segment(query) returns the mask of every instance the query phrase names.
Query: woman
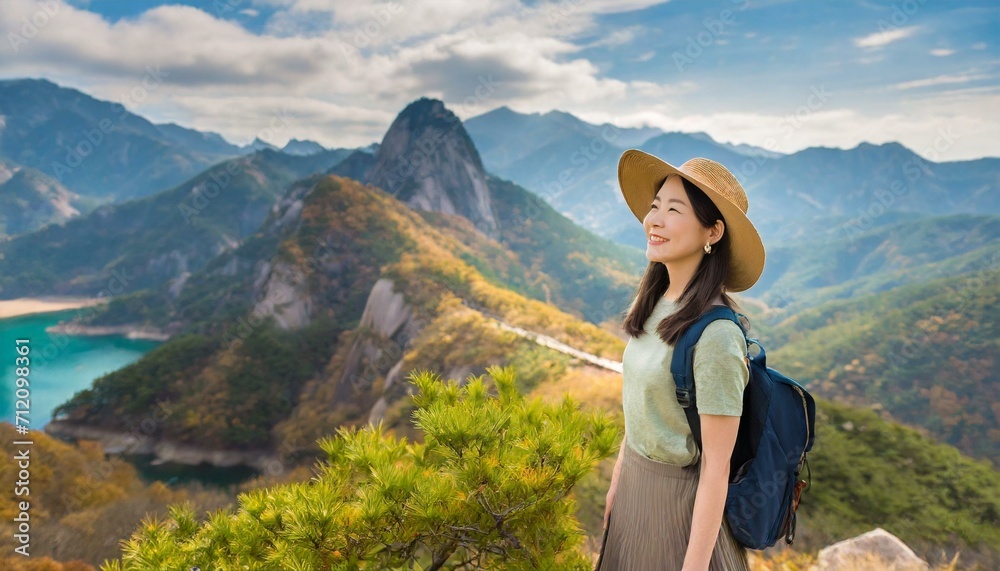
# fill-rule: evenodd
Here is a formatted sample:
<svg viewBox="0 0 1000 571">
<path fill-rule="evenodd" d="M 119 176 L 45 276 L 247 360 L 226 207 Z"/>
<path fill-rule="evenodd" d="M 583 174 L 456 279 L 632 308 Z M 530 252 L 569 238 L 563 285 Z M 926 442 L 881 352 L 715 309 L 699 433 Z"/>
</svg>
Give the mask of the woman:
<svg viewBox="0 0 1000 571">
<path fill-rule="evenodd" d="M 738 325 L 730 320 L 714 320 L 705 329 L 694 349 L 693 362 L 702 435 L 702 450 L 694 442 L 685 414 L 676 398 L 674 382 L 669 370 L 673 345 L 685 329 L 713 304 L 739 308 L 726 293 L 746 290 L 756 282 L 763 269 L 765 255 L 760 236 L 746 215 L 748 204 L 745 190 L 722 164 L 703 158 L 693 158 L 677 168 L 643 151 L 627 150 L 619 161 L 619 182 L 628 206 L 644 226 L 649 263 L 625 319 L 624 328 L 631 336 L 623 355 L 623 407 L 625 433 L 607 496 L 604 535 L 597 570 L 739 571 L 748 569 L 747 550 L 735 541 L 723 516 L 732 451 L 736 440 L 742 408 L 743 391 L 749 379 L 746 338 Z"/>
</svg>

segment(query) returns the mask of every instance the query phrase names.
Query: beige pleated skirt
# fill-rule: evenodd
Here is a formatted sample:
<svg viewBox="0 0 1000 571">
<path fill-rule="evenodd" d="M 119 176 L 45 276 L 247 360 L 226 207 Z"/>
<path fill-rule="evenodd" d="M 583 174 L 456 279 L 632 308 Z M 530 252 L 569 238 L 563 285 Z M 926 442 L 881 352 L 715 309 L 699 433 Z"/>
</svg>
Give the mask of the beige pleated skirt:
<svg viewBox="0 0 1000 571">
<path fill-rule="evenodd" d="M 700 469 L 698 464 L 683 467 L 655 461 L 632 449 L 626 442 L 621 451 L 623 455 L 617 488 L 595 571 L 678 571 L 682 568 L 689 538 Z M 747 550 L 733 539 L 724 517 L 710 561 L 709 571 L 749 571 Z"/>
</svg>

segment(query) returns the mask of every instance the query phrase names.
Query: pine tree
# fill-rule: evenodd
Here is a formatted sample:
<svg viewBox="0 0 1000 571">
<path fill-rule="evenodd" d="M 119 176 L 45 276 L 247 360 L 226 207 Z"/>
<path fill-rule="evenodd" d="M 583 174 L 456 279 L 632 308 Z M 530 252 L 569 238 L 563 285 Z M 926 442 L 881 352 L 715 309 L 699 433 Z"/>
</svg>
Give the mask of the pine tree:
<svg viewBox="0 0 1000 571">
<path fill-rule="evenodd" d="M 280 570 L 414 569 L 592 569 L 591 559 L 580 547 L 585 535 L 576 519 L 572 488 L 602 459 L 612 454 L 619 428 L 601 411 L 583 411 L 569 394 L 558 404 L 526 399 L 517 390 L 513 368 L 489 367 L 494 393 L 482 376 L 470 378 L 464 386 L 425 370 L 408 377 L 415 385 L 413 422 L 425 434 L 422 444 L 385 435 L 382 423 L 361 428 L 340 427 L 334 437 L 323 437 L 318 443 L 326 454 L 310 481 L 254 490 L 240 495 L 237 508 L 218 510 L 201 524 L 189 504 L 173 505 L 164 521 L 148 517 L 123 545 L 123 559 L 103 563 L 101 571 Z"/>
</svg>

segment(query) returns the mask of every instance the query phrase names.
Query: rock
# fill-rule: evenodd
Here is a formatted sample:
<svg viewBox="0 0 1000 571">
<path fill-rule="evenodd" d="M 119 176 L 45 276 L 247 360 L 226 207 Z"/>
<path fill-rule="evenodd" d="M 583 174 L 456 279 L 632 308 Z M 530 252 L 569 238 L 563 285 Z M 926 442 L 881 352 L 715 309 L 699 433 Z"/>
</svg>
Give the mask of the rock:
<svg viewBox="0 0 1000 571">
<path fill-rule="evenodd" d="M 372 288 L 363 311 L 359 326 L 370 328 L 385 338 L 392 338 L 400 328 L 411 316 L 411 309 L 407 306 L 403 295 L 394 291 L 394 285 L 392 281 L 386 278 L 379 278 Z"/>
<path fill-rule="evenodd" d="M 170 333 L 152 327 L 133 325 L 101 326 L 88 326 L 79 324 L 72 321 L 64 321 L 46 328 L 46 332 L 50 334 L 66 335 L 89 336 L 119 335 L 131 339 L 143 339 L 159 341 L 166 341 L 171 337 Z"/>
<path fill-rule="evenodd" d="M 268 450 L 237 450 L 211 449 L 189 444 L 176 442 L 165 439 L 159 439 L 153 447 L 153 453 L 156 457 L 152 464 L 174 463 L 188 465 L 198 465 L 204 462 L 217 467 L 229 467 L 241 465 L 250 466 L 262 471 L 269 470 L 277 459 Z"/>
<path fill-rule="evenodd" d="M 280 460 L 271 450 L 237 450 L 213 449 L 151 436 L 136 427 L 132 429 L 114 429 L 52 419 L 43 429 L 48 434 L 65 439 L 84 439 L 98 441 L 105 453 L 117 455 L 124 454 L 152 454 L 156 458 L 150 463 L 156 465 L 169 462 L 187 465 L 197 465 L 204 463 L 219 467 L 228 467 L 240 465 L 248 466 L 263 471 L 274 471 L 276 466 L 280 468 L 281 464 Z"/>
<path fill-rule="evenodd" d="M 278 326 L 285 330 L 293 330 L 301 328 L 309 324 L 311 320 L 312 302 L 307 290 L 307 277 L 300 269 L 284 261 L 277 261 L 271 269 L 264 288 L 264 294 L 253 310 L 257 316 L 273 315 Z"/>
<path fill-rule="evenodd" d="M 406 330 L 415 328 L 412 321 L 413 311 L 406 303 L 403 295 L 394 291 L 394 281 L 381 277 L 372 287 L 360 320 L 359 329 L 372 332 L 357 337 L 351 347 L 335 393 L 335 402 L 345 402 L 357 398 L 356 392 L 367 393 L 378 376 L 394 371 L 386 380 L 382 393 L 396 381 L 401 371 L 401 363 L 408 341 L 414 332 Z M 373 408 L 370 412 L 369 419 L 376 422 L 384 411 Z"/>
<path fill-rule="evenodd" d="M 929 569 L 929 564 L 917 556 L 908 546 L 895 536 L 880 527 L 856 537 L 839 542 L 820 550 L 817 560 L 817 565 L 812 568 L 818 571 L 924 571 Z"/>
<path fill-rule="evenodd" d="M 407 106 L 393 122 L 382 141 L 370 168 L 360 165 L 352 170 L 367 170 L 368 176 L 363 182 L 380 188 L 404 202 L 412 208 L 464 216 L 484 234 L 495 239 L 499 238 L 499 229 L 496 215 L 493 208 L 481 158 L 460 120 L 440 100 L 421 98 Z"/>
</svg>

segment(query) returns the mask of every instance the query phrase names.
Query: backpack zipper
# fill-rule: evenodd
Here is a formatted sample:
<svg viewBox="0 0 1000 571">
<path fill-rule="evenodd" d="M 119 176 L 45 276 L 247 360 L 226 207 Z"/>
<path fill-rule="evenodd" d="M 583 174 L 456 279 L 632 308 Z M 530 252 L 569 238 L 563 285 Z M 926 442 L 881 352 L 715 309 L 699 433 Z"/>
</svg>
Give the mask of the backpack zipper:
<svg viewBox="0 0 1000 571">
<path fill-rule="evenodd" d="M 806 455 L 806 448 L 811 437 L 809 427 L 808 405 L 805 397 L 800 387 L 796 385 L 792 385 L 795 390 L 799 394 L 802 401 L 804 413 L 804 419 L 806 426 L 806 439 L 797 469 L 796 476 L 801 472 Z"/>
</svg>

